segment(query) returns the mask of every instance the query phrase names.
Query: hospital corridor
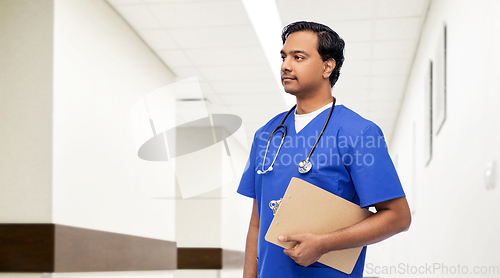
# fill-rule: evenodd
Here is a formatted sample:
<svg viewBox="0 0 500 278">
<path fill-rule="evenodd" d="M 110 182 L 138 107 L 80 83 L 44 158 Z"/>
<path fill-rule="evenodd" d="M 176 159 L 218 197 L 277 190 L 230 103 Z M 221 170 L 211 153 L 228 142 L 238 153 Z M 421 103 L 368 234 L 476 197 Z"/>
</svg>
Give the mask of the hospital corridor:
<svg viewBox="0 0 500 278">
<path fill-rule="evenodd" d="M 0 0 L 0 278 L 233 278 L 246 277 L 350 277 L 381 278 L 500 277 L 500 16 L 499 0 Z M 373 229 L 364 228 L 365 244 L 337 249 L 304 266 L 287 251 L 300 245 L 301 239 L 285 245 L 280 235 L 289 229 L 318 238 L 319 231 L 356 231 L 349 226 L 368 227 L 369 222 Z M 336 42 L 338 56 L 323 58 L 327 31 L 291 30 L 295 23 L 330 27 L 345 45 Z M 310 109 L 314 90 L 331 86 L 331 97 Z M 408 204 L 406 219 L 398 218 L 394 199 Z M 306 191 L 305 183 L 321 191 Z M 322 72 L 310 70 L 315 64 Z"/>
</svg>

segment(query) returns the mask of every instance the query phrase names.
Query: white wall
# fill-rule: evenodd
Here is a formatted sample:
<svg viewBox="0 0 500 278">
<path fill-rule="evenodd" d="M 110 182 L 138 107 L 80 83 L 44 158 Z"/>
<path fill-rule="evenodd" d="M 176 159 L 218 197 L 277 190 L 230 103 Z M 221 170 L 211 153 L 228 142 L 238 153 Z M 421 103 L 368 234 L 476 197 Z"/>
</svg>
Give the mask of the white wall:
<svg viewBox="0 0 500 278">
<path fill-rule="evenodd" d="M 53 151 L 53 223 L 175 241 L 175 210 L 173 201 L 151 199 L 159 187 L 165 191 L 175 195 L 174 176 L 167 168 L 165 163 L 144 161 L 139 158 L 134 145 L 130 121 L 130 110 L 132 104 L 148 93 L 175 81 L 174 75 L 146 45 L 105 0 L 55 0 L 54 39 L 54 70 Z M 171 121 L 175 122 L 175 111 L 172 111 Z"/>
<path fill-rule="evenodd" d="M 0 63 L 2 67 L 0 78 L 0 223 L 55 223 L 175 241 L 174 225 L 175 217 L 173 204 L 150 199 L 151 192 L 174 190 L 173 176 L 161 164 L 142 161 L 137 157 L 132 138 L 129 109 L 134 102 L 146 93 L 174 81 L 173 75 L 104 0 L 88 1 L 27 1 L 0 1 Z M 0 277 L 173 277 L 174 271 L 147 272 L 46 274 L 36 273 L 1 273 Z"/>
<path fill-rule="evenodd" d="M 500 57 L 500 21 L 497 15 L 500 11 L 500 2 L 495 0 L 434 0 L 431 5 L 407 87 L 403 105 L 390 147 L 392 155 L 398 157 L 398 169 L 413 212 L 413 222 L 409 231 L 369 249 L 368 262 L 372 262 L 372 273 L 365 267 L 366 276 L 398 277 L 440 277 L 446 273 L 444 267 L 448 267 L 448 274 L 458 270 L 458 264 L 462 273 L 467 269 L 470 274 L 462 277 L 498 277 L 498 275 L 474 274 L 474 266 L 495 266 L 498 272 L 500 254 L 500 221 L 498 217 L 500 210 L 498 203 L 500 199 L 498 174 L 500 158 L 499 134 L 500 114 L 500 86 L 498 82 Z M 447 24 L 448 41 L 447 68 L 447 117 L 438 135 L 434 134 L 432 159 L 427 167 L 424 157 L 425 115 L 424 82 L 429 60 L 434 59 L 438 37 L 444 23 Z M 496 160 L 496 188 L 487 189 L 484 180 L 484 171 L 487 164 Z M 399 273 L 388 275 L 373 273 L 375 266 L 396 266 Z M 412 267 L 427 266 L 432 265 L 431 271 Z M 412 275 L 416 270 L 422 272 Z"/>
<path fill-rule="evenodd" d="M 52 0 L 42 1 L 0 1 L 0 60 L 5 72 L 0 75 L 1 94 L 0 111 L 1 168 L 6 170 L 0 177 L 0 222 L 53 223 L 181 242 L 180 246 L 215 247 L 243 251 L 251 208 L 251 200 L 235 194 L 239 178 L 221 188 L 201 196 L 209 199 L 195 201 L 155 198 L 150 197 L 176 196 L 174 170 L 166 168 L 166 163 L 144 161 L 138 158 L 130 123 L 130 107 L 149 92 L 175 81 L 174 75 L 104 0 Z M 2 277 L 166 277 L 192 275 L 190 271 L 156 271 L 158 272 L 22 274 L 3 273 Z M 246 162 L 248 151 L 236 138 L 227 138 L 232 155 L 233 169 L 239 176 Z M 207 274 L 228 277 L 241 277 L 241 270 L 196 272 L 202 276 Z M 189 229 L 194 219 L 193 212 L 202 216 L 194 232 Z M 175 125 L 175 108 L 168 119 Z M 175 101 L 172 97 L 165 107 L 170 109 Z M 193 210 L 183 210 L 182 203 Z M 176 226 L 176 202 L 178 222 Z M 205 240 L 199 236 L 205 234 Z"/>
<path fill-rule="evenodd" d="M 49 0 L 34 1 L 0 0 L 0 63 L 1 67 L 0 84 L 0 223 L 50 223 L 52 219 L 52 172 L 52 65 L 53 3 Z"/>
</svg>

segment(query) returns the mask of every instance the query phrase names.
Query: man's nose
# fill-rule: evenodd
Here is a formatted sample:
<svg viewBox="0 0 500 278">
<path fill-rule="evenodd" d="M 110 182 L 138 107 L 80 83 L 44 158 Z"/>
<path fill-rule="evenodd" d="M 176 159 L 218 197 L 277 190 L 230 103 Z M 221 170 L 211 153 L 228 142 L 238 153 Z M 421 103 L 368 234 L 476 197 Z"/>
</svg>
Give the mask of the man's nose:
<svg viewBox="0 0 500 278">
<path fill-rule="evenodd" d="M 284 58 L 282 62 L 281 68 L 281 72 L 285 72 L 286 71 L 290 72 L 291 71 L 291 67 L 290 63 L 287 58 Z"/>
</svg>

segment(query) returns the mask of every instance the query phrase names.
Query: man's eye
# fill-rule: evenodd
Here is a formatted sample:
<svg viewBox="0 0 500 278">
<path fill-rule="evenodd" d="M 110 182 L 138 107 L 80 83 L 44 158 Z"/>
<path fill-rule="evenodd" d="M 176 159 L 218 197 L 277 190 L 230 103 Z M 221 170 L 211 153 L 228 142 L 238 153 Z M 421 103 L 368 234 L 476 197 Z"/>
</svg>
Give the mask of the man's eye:
<svg viewBox="0 0 500 278">
<path fill-rule="evenodd" d="M 298 60 L 302 60 L 304 58 L 300 56 L 299 56 L 294 57 Z"/>
<path fill-rule="evenodd" d="M 283 61 L 287 58 L 283 56 L 281 57 L 282 61 Z"/>
</svg>

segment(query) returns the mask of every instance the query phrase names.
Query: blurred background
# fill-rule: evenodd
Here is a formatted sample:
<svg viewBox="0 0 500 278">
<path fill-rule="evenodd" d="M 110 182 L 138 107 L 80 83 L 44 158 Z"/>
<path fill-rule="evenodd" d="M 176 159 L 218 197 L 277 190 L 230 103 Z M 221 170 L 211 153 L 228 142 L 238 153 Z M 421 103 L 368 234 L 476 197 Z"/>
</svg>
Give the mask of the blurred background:
<svg viewBox="0 0 500 278">
<path fill-rule="evenodd" d="M 284 93 L 279 82 L 281 28 L 297 20 L 316 21 L 330 26 L 346 41 L 345 60 L 339 80 L 332 92 L 338 101 L 381 126 L 411 207 L 413 221 L 410 230 L 368 248 L 365 277 L 500 277 L 500 223 L 498 166 L 500 155 L 500 86 L 498 82 L 500 55 L 500 0 L 309 0 L 0 0 L 0 277 L 241 277 L 246 235 L 253 201 L 235 193 L 255 131 L 275 115 L 289 109 L 295 101 Z M 240 129 L 224 143 L 213 144 L 231 150 L 231 166 L 223 161 L 230 152 L 220 151 L 216 158 L 216 178 L 205 178 L 202 167 L 179 161 L 148 161 L 138 157 L 138 134 L 149 139 L 166 130 L 155 130 L 152 123 L 161 117 L 164 126 L 176 127 L 195 104 L 203 103 L 208 114 L 233 114 L 243 119 Z M 157 89 L 196 76 L 202 96 L 165 94 L 156 104 L 163 108 L 156 117 L 153 112 L 141 118 L 131 112 L 132 107 Z M 208 187 L 194 196 L 186 199 L 176 175 L 180 171 L 200 178 Z M 202 126 L 186 126 L 174 146 L 194 140 Z M 134 121 L 153 126 L 153 130 L 137 130 Z M 229 168 L 234 174 L 230 179 L 225 176 Z"/>
</svg>

